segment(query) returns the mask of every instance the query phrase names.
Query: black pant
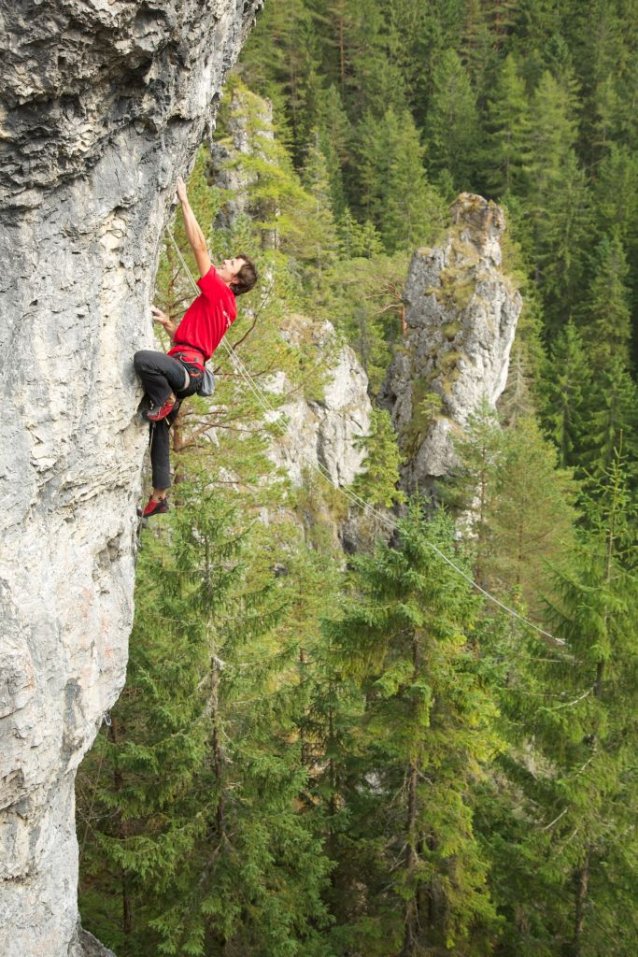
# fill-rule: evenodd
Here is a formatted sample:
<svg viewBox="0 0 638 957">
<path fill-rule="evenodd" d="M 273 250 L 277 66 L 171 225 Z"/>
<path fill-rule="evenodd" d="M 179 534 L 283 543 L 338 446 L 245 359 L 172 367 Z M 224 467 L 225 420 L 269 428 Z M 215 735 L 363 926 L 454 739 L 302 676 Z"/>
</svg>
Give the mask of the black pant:
<svg viewBox="0 0 638 957">
<path fill-rule="evenodd" d="M 170 487 L 170 453 L 169 430 L 178 413 L 181 400 L 197 392 L 203 374 L 201 368 L 194 364 L 175 359 L 161 352 L 145 350 L 134 353 L 134 367 L 153 406 L 161 406 L 173 392 L 179 401 L 169 415 L 165 419 L 151 424 L 151 456 L 153 489 L 166 489 Z M 185 369 L 190 374 L 190 383 L 188 388 L 184 388 L 185 378 Z"/>
</svg>

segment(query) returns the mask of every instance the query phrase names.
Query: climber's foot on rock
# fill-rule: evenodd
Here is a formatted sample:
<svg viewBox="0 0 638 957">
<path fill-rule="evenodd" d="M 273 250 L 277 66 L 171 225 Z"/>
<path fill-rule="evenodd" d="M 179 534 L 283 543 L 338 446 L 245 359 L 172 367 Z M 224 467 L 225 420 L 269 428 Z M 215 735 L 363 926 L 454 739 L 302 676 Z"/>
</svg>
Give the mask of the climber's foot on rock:
<svg viewBox="0 0 638 957">
<path fill-rule="evenodd" d="M 139 517 L 144 518 L 148 518 L 155 515 L 168 512 L 169 508 L 167 500 L 165 498 L 157 500 L 151 497 L 143 510 L 138 508 L 137 512 Z"/>
<path fill-rule="evenodd" d="M 147 412 L 143 413 L 144 417 L 147 421 L 156 422 L 160 421 L 167 417 L 176 405 L 177 399 L 175 395 L 172 392 L 170 395 L 161 407 L 157 406 L 153 406 Z"/>
</svg>

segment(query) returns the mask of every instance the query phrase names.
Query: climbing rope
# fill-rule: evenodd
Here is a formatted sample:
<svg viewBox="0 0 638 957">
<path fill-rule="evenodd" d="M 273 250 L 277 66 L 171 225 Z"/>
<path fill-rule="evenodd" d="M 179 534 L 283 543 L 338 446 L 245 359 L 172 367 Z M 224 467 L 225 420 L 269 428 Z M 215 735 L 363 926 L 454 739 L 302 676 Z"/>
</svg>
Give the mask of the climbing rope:
<svg viewBox="0 0 638 957">
<path fill-rule="evenodd" d="M 560 646 L 564 646 L 566 642 L 525 617 L 492 594 L 478 583 L 432 542 L 426 542 L 435 554 L 487 600 L 513 618 Z M 268 417 L 278 428 L 281 435 L 285 435 L 286 429 L 276 418 L 278 412 L 256 384 L 240 358 L 224 335 L 221 342 L 227 353 L 234 368 L 244 380 L 255 398 Z M 314 468 L 332 487 L 352 504 L 374 517 L 392 531 L 397 531 L 401 528 L 395 519 L 379 511 L 367 502 L 351 489 L 334 485 L 329 472 L 320 462 Z M 181 265 L 192 284 L 196 295 L 200 296 L 200 290 L 182 254 L 169 224 L 166 229 L 180 261 Z"/>
</svg>

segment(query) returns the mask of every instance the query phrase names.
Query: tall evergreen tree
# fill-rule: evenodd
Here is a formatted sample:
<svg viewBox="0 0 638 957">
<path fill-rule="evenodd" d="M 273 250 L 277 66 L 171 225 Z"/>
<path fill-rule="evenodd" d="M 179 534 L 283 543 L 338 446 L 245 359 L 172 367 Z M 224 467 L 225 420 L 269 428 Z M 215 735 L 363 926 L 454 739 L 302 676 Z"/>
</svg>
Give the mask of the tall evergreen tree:
<svg viewBox="0 0 638 957">
<path fill-rule="evenodd" d="M 587 322 L 585 332 L 590 357 L 595 371 L 608 369 L 612 363 L 618 367 L 628 366 L 630 357 L 631 319 L 627 286 L 628 268 L 624 250 L 617 233 L 603 238 L 596 249 L 586 305 Z"/>
<path fill-rule="evenodd" d="M 411 248 L 435 232 L 442 219 L 441 201 L 428 183 L 423 162 L 423 149 L 420 145 L 413 121 L 407 111 L 399 115 L 388 109 L 380 121 L 370 113 L 364 117 L 359 129 L 359 148 L 361 160 L 361 183 L 364 202 L 363 215 L 372 219 L 379 231 L 388 252 L 392 253 L 400 249 Z"/>
<path fill-rule="evenodd" d="M 519 75 L 515 55 L 511 53 L 505 59 L 499 72 L 496 83 L 488 104 L 488 121 L 489 139 L 486 159 L 490 167 L 488 183 L 498 196 L 520 189 L 526 184 L 524 179 L 529 143 L 530 111 L 524 82 Z"/>
<path fill-rule="evenodd" d="M 593 479 L 595 483 L 603 481 L 617 454 L 622 450 L 627 457 L 630 471 L 635 472 L 638 455 L 636 436 L 638 401 L 638 391 L 635 383 L 621 360 L 617 360 L 609 368 L 597 376 L 588 411 L 582 457 L 588 477 L 588 484 Z"/>
<path fill-rule="evenodd" d="M 572 103 L 569 91 L 559 85 L 549 72 L 545 72 L 533 97 L 529 145 L 528 175 L 530 180 L 529 205 L 535 230 L 534 257 L 548 316 L 556 325 L 567 321 L 579 296 L 584 266 L 583 250 L 587 233 L 589 199 L 584 174 L 579 167 L 575 151 L 576 128 L 572 115 Z"/>
<path fill-rule="evenodd" d="M 434 553 L 433 544 L 452 557 L 453 528 L 441 518 L 429 528 L 414 510 L 409 521 L 402 523 L 398 548 L 380 547 L 374 557 L 356 559 L 350 595 L 339 617 L 328 625 L 328 634 L 343 656 L 345 672 L 359 677 L 367 702 L 359 748 L 366 757 L 364 777 L 359 777 L 348 839 L 355 852 L 367 850 L 368 865 L 356 879 L 365 882 L 365 893 L 358 892 L 363 906 L 350 925 L 334 931 L 337 940 L 370 954 L 398 953 L 411 957 L 437 947 L 439 953 L 482 954 L 493 925 L 494 913 L 485 891 L 486 864 L 472 830 L 471 786 L 497 745 L 491 726 L 493 706 L 474 669 L 468 644 L 478 605 L 465 583 Z"/>
<path fill-rule="evenodd" d="M 529 607 L 537 604 L 539 594 L 547 590 L 546 562 L 551 561 L 559 565 L 571 541 L 576 514 L 573 507 L 577 492 L 571 472 L 558 469 L 556 450 L 543 438 L 535 419 L 517 421 L 515 428 L 507 431 L 496 496 L 492 504 L 491 520 L 494 550 L 492 568 L 497 580 L 520 589 Z"/>
<path fill-rule="evenodd" d="M 579 465 L 586 434 L 586 424 L 590 407 L 593 377 L 590 359 L 579 332 L 574 323 L 570 321 L 559 334 L 553 347 L 544 395 L 544 416 L 551 436 L 559 449 L 559 463 L 563 468 Z"/>
<path fill-rule="evenodd" d="M 479 145 L 479 121 L 475 96 L 467 73 L 457 54 L 451 50 L 444 52 L 434 68 L 432 78 L 432 93 L 429 100 L 425 125 L 428 161 L 429 167 L 436 172 L 447 170 L 451 175 L 456 189 L 467 189 L 471 187 L 473 171 L 477 168 L 477 153 Z"/>
<path fill-rule="evenodd" d="M 256 588 L 250 585 L 240 564 L 243 536 L 235 515 L 219 502 L 219 495 L 199 483 L 179 488 L 183 507 L 170 518 L 170 535 L 147 536 L 142 553 L 136 624 L 132 637 L 132 668 L 127 692 L 113 712 L 111 740 L 99 762 L 102 771 L 87 850 L 93 866 L 98 859 L 108 862 L 110 874 L 102 865 L 95 883 L 89 877 L 84 914 L 91 927 L 93 907 L 97 912 L 100 934 L 124 955 L 221 955 L 232 950 L 257 957 L 323 953 L 318 929 L 326 914 L 320 898 L 329 866 L 308 823 L 294 808 L 307 776 L 294 737 L 296 704 L 300 691 L 293 648 L 269 654 L 256 650 L 276 624 L 286 602 L 284 589 L 272 575 Z M 125 902 L 121 925 L 114 919 L 118 901 Z M 265 699 L 267 720 L 259 703 Z"/>
<path fill-rule="evenodd" d="M 506 693 L 506 709 L 523 732 L 527 747 L 507 768 L 524 797 L 525 833 L 518 832 L 522 846 L 513 857 L 526 876 L 516 884 L 518 920 L 510 925 L 511 943 L 503 952 L 508 955 L 527 951 L 576 957 L 606 953 L 612 940 L 614 954 L 630 955 L 638 923 L 638 896 L 627 876 L 632 871 L 638 849 L 630 820 L 635 808 L 635 691 L 638 661 L 632 635 L 636 626 L 636 582 L 627 569 L 635 564 L 632 509 L 622 462 L 617 456 L 588 510 L 592 529 L 576 547 L 569 570 L 557 574 L 551 620 L 556 635 L 566 643 L 562 648 L 531 653 L 517 662 Z"/>
</svg>

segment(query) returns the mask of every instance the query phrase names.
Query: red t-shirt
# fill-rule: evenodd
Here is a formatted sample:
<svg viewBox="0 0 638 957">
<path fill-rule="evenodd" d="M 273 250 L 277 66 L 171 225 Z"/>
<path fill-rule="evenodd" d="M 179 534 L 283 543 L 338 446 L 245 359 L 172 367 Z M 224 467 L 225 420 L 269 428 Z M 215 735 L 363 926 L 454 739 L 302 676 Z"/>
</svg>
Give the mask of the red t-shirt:
<svg viewBox="0 0 638 957">
<path fill-rule="evenodd" d="M 201 350 L 206 360 L 212 356 L 231 323 L 235 320 L 237 313 L 235 297 L 232 291 L 219 277 L 213 265 L 210 270 L 196 282 L 202 293 L 191 304 L 177 328 L 169 355 L 180 350 L 180 346 L 190 345 Z"/>
</svg>

